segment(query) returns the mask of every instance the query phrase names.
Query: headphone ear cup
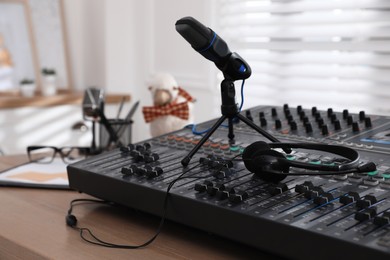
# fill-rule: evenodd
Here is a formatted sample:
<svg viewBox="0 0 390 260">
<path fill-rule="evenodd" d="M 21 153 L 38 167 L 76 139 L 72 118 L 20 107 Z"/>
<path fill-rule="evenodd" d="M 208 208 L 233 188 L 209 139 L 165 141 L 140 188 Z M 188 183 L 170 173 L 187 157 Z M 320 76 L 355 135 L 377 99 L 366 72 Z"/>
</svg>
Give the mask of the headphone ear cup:
<svg viewBox="0 0 390 260">
<path fill-rule="evenodd" d="M 286 158 L 283 154 L 273 150 L 266 150 L 261 153 L 257 153 L 257 157 L 253 158 L 251 164 L 252 170 L 248 169 L 261 179 L 268 182 L 278 183 L 279 182 L 286 178 L 289 171 L 289 166 L 283 165 L 278 162 L 277 158 Z"/>
<path fill-rule="evenodd" d="M 258 154 L 263 152 L 264 151 L 271 151 L 271 149 L 269 145 L 265 142 L 261 141 L 258 141 L 251 144 L 245 148 L 242 154 L 242 158 L 245 166 L 250 172 L 255 172 L 256 166 L 254 163 L 254 158 L 258 156 Z"/>
</svg>

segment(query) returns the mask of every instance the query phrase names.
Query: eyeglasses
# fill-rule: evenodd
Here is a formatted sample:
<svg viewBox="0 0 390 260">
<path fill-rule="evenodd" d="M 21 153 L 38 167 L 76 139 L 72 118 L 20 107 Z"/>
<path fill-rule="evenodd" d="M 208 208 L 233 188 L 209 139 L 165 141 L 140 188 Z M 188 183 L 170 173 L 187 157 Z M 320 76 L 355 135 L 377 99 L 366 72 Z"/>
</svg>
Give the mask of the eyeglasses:
<svg viewBox="0 0 390 260">
<path fill-rule="evenodd" d="M 53 146 L 28 146 L 27 151 L 30 162 L 41 163 L 49 163 L 53 162 L 56 154 L 60 154 L 61 159 L 67 164 L 75 162 L 79 160 L 87 157 L 90 153 L 90 147 L 62 147 L 58 148 Z"/>
</svg>

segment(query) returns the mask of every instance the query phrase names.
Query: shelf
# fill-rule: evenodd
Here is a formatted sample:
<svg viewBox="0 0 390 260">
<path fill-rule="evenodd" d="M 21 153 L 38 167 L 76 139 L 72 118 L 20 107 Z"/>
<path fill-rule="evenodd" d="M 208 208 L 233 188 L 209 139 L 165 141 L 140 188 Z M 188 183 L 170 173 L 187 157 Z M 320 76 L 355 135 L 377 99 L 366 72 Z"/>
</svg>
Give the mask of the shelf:
<svg viewBox="0 0 390 260">
<path fill-rule="evenodd" d="M 17 94 L 11 95 L 13 94 L 1 95 L 0 93 L 0 109 L 16 108 L 25 107 L 48 107 L 62 105 L 77 104 L 81 104 L 85 93 L 75 93 L 60 93 L 53 96 L 41 96 L 27 97 L 23 97 Z M 105 104 L 113 104 L 122 102 L 123 98 L 125 102 L 129 102 L 131 98 L 130 95 L 122 94 L 105 94 Z"/>
</svg>

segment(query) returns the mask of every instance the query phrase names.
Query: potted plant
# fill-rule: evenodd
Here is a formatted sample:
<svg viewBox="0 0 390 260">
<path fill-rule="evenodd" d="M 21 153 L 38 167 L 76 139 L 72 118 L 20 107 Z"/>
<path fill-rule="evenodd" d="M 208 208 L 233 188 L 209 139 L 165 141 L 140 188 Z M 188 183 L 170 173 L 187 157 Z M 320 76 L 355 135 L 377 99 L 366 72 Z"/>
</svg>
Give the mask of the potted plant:
<svg viewBox="0 0 390 260">
<path fill-rule="evenodd" d="M 22 96 L 29 97 L 33 97 L 35 92 L 36 87 L 35 84 L 34 80 L 26 78 L 25 78 L 20 81 L 20 89 Z"/>
<path fill-rule="evenodd" d="M 49 68 L 43 68 L 41 72 L 42 72 L 43 79 L 42 82 L 42 93 L 44 96 L 48 96 L 55 95 L 57 90 L 56 89 L 56 73 L 55 69 Z"/>
</svg>

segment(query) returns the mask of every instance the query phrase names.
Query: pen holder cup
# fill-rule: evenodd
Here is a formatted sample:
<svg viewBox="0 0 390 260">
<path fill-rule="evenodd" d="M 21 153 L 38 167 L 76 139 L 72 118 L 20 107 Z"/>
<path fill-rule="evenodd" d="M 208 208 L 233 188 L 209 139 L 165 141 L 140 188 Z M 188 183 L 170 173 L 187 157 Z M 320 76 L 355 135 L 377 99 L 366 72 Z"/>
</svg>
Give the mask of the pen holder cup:
<svg viewBox="0 0 390 260">
<path fill-rule="evenodd" d="M 123 119 L 107 119 L 110 124 L 112 128 L 118 137 L 119 141 L 118 144 L 120 143 L 123 145 L 127 145 L 131 143 L 131 139 L 132 125 L 133 121 L 127 121 Z M 107 149 L 109 140 L 109 134 L 105 126 L 101 124 L 100 123 L 99 134 L 99 144 L 102 149 Z"/>
</svg>

